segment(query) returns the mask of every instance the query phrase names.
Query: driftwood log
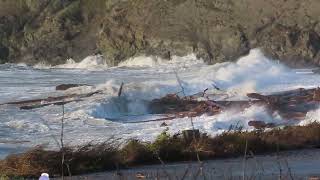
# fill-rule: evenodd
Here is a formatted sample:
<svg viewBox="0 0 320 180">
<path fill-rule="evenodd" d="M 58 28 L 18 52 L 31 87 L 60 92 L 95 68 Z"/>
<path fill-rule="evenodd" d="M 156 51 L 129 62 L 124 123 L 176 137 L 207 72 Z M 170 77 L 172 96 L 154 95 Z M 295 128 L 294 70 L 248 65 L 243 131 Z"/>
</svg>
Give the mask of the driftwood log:
<svg viewBox="0 0 320 180">
<path fill-rule="evenodd" d="M 5 103 L 0 105 L 15 105 L 19 107 L 21 109 L 27 110 L 39 108 L 51 105 L 61 105 L 66 104 L 72 102 L 79 101 L 83 98 L 89 97 L 95 94 L 101 93 L 101 91 L 96 91 L 92 92 L 83 94 L 72 94 L 60 96 L 50 97 L 40 99 L 36 99 L 19 101 Z"/>
</svg>

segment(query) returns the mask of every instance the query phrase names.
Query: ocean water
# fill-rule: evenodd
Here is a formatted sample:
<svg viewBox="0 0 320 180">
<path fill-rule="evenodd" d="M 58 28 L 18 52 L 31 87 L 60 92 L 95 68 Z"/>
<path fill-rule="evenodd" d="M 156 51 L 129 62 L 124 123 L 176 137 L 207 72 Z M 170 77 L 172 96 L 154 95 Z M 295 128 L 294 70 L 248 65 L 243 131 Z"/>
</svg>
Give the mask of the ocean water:
<svg viewBox="0 0 320 180">
<path fill-rule="evenodd" d="M 257 92 L 265 94 L 299 88 L 311 88 L 320 86 L 320 75 L 313 73 L 311 69 L 291 69 L 279 63 L 279 61 L 266 58 L 259 49 L 254 49 L 246 56 L 242 57 L 235 61 L 209 65 L 198 59 L 192 54 L 182 57 L 175 56 L 169 61 L 154 57 L 141 56 L 129 59 L 115 67 L 108 67 L 102 56 L 89 56 L 79 63 L 75 63 L 71 58 L 64 64 L 57 66 L 52 66 L 41 63 L 33 67 L 22 64 L 8 64 L 0 65 L 0 104 L 8 102 L 37 98 L 78 93 L 82 94 L 99 90 L 103 92 L 74 103 L 65 104 L 65 143 L 71 145 L 76 145 L 88 142 L 95 142 L 104 141 L 113 138 L 125 140 L 135 138 L 145 141 L 152 141 L 158 134 L 167 129 L 169 133 L 174 133 L 191 128 L 190 118 L 183 118 L 167 121 L 168 127 L 159 127 L 162 122 L 130 123 L 159 118 L 159 115 L 148 115 L 147 103 L 155 98 L 159 98 L 169 93 L 176 93 L 181 91 L 176 75 L 177 74 L 186 94 L 191 95 L 209 88 L 209 93 L 215 94 L 214 99 L 247 99 L 245 95 L 252 92 Z M 45 145 L 49 148 L 58 148 L 55 139 L 59 138 L 62 114 L 62 107 L 54 105 L 32 110 L 21 110 L 14 105 L 5 105 L 0 105 L 0 157 L 38 145 Z M 248 121 L 257 119 L 281 124 L 286 122 L 277 114 L 269 114 L 264 107 L 252 106 L 241 112 L 232 109 L 215 116 L 202 115 L 193 119 L 195 128 L 212 135 L 218 134 L 226 130 L 232 125 L 240 125 L 249 130 Z M 64 83 L 76 83 L 87 84 L 87 86 L 73 88 L 66 91 L 56 91 L 55 86 Z M 319 119 L 319 110 L 308 112 L 306 119 L 295 123 L 303 125 Z M 117 97 L 118 90 L 122 81 L 124 84 L 122 98 Z M 220 87 L 221 91 L 215 90 L 214 86 Z"/>
</svg>

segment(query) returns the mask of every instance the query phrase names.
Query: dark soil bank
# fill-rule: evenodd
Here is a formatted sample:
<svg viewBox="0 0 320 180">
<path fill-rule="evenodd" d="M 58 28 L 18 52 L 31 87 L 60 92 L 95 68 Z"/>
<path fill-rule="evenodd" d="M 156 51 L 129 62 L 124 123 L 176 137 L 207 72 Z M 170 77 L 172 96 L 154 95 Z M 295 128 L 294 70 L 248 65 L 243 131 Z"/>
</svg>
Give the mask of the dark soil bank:
<svg viewBox="0 0 320 180">
<path fill-rule="evenodd" d="M 319 22 L 320 16 L 320 1 L 316 0 L 179 0 L 64 0 L 0 0 L 0 62 L 25 62 L 29 64 L 45 61 L 51 64 L 63 63 L 66 59 L 71 57 L 78 61 L 90 54 L 101 53 L 106 57 L 110 65 L 116 65 L 121 61 L 129 57 L 141 54 L 157 55 L 166 58 L 175 55 L 183 55 L 192 52 L 203 58 L 209 63 L 234 60 L 240 56 L 247 53 L 251 48 L 260 47 L 268 56 L 282 60 L 287 64 L 296 66 L 307 65 L 320 65 L 320 26 Z"/>
</svg>

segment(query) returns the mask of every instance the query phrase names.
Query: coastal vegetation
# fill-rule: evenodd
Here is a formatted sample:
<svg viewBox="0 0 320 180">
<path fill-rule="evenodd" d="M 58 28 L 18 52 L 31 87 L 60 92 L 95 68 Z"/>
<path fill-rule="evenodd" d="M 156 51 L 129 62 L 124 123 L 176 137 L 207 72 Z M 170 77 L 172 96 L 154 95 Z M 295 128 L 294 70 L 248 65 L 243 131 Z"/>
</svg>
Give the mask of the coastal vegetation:
<svg viewBox="0 0 320 180">
<path fill-rule="evenodd" d="M 102 143 L 90 143 L 76 147 L 66 147 L 60 151 L 48 150 L 42 146 L 36 147 L 24 153 L 11 155 L 0 161 L 0 169 L 1 175 L 9 177 L 37 177 L 43 172 L 47 172 L 53 176 L 61 176 L 61 151 L 65 153 L 64 175 L 73 175 L 111 170 L 118 170 L 142 165 L 159 164 L 164 164 L 175 162 L 180 162 L 199 161 L 244 156 L 248 158 L 256 155 L 274 152 L 278 152 L 288 150 L 312 148 L 320 148 L 320 123 L 312 123 L 305 126 L 289 126 L 270 129 L 250 131 L 242 131 L 241 127 L 233 127 L 228 131 L 213 137 L 203 133 L 190 139 L 183 136 L 182 133 L 171 135 L 166 132 L 161 133 L 153 142 L 144 142 L 133 139 L 123 144 L 114 138 Z"/>
</svg>

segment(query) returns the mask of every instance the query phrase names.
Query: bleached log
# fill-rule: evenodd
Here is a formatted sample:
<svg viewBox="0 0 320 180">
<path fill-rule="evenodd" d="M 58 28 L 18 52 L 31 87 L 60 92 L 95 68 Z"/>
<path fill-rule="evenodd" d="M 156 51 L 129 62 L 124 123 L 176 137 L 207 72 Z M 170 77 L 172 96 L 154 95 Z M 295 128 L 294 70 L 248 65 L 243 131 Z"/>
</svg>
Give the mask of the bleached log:
<svg viewBox="0 0 320 180">
<path fill-rule="evenodd" d="M 92 92 L 83 94 L 73 94 L 60 96 L 50 97 L 39 99 L 26 100 L 20 101 L 8 102 L 0 105 L 15 105 L 19 107 L 21 109 L 28 110 L 32 109 L 39 108 L 51 105 L 61 105 L 66 104 L 71 102 L 80 101 L 82 97 L 83 98 L 89 97 L 95 94 L 101 93 L 101 91 L 96 91 Z"/>
</svg>

